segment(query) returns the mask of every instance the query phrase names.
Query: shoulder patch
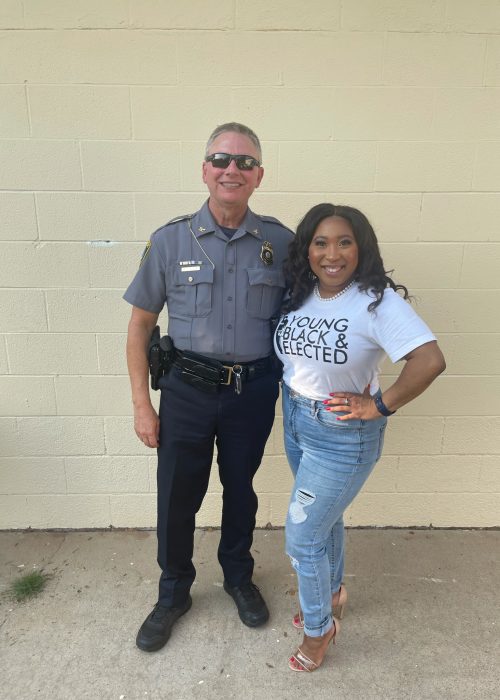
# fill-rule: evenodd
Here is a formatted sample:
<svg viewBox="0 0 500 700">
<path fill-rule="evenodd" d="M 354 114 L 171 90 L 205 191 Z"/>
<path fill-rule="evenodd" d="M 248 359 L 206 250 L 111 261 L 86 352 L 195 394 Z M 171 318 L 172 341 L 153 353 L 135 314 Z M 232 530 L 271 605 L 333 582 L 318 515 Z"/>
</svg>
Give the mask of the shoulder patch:
<svg viewBox="0 0 500 700">
<path fill-rule="evenodd" d="M 140 260 L 139 268 L 141 268 L 147 257 L 151 248 L 151 240 L 149 240 L 146 244 Z"/>
<path fill-rule="evenodd" d="M 193 214 L 186 214 L 174 218 L 168 221 L 165 225 L 168 225 L 176 223 L 181 221 L 193 219 L 191 218 L 195 215 Z"/>
</svg>

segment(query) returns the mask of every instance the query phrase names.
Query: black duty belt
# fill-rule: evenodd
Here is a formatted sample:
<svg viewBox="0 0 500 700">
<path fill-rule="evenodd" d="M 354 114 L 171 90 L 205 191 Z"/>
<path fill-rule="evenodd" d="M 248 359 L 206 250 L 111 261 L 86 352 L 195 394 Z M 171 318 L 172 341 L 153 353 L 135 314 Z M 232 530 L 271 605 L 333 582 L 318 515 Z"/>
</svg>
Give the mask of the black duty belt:
<svg viewBox="0 0 500 700">
<path fill-rule="evenodd" d="M 174 365 L 181 370 L 181 377 L 185 382 L 209 393 L 217 392 L 219 386 L 228 386 L 234 383 L 236 393 L 240 394 L 242 390 L 242 384 L 258 378 L 270 372 L 273 366 L 271 357 L 265 357 L 249 363 L 224 363 L 214 359 L 206 357 L 190 351 L 182 351 L 176 350 Z"/>
</svg>

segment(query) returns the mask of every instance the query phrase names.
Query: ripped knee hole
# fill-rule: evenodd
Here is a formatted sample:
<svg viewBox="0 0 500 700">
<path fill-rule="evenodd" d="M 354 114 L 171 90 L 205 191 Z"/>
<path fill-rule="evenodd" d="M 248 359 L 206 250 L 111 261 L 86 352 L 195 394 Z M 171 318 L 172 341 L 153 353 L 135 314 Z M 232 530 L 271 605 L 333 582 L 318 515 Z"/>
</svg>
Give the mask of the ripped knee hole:
<svg viewBox="0 0 500 700">
<path fill-rule="evenodd" d="M 304 489 L 297 489 L 295 493 L 295 497 L 289 508 L 289 515 L 292 523 L 297 524 L 304 522 L 307 518 L 307 514 L 305 510 L 306 507 L 311 505 L 315 502 L 316 498 L 315 494 Z"/>
</svg>

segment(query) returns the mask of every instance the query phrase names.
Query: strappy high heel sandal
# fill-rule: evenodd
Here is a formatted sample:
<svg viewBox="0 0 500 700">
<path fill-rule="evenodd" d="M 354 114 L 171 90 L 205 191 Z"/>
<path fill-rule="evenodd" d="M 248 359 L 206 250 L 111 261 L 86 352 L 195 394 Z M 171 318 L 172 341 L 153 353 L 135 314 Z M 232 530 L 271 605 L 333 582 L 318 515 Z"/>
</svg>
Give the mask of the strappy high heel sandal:
<svg viewBox="0 0 500 700">
<path fill-rule="evenodd" d="M 323 649 L 321 657 L 317 662 L 307 656 L 300 647 L 297 650 L 289 659 L 289 667 L 292 671 L 299 672 L 312 672 L 318 669 L 323 662 L 330 641 L 335 644 L 340 631 L 340 624 L 338 620 L 333 618 L 334 623 L 331 631 L 323 636 L 322 644 L 318 646 Z M 308 637 L 308 639 L 314 639 L 309 637 Z"/>
<path fill-rule="evenodd" d="M 347 595 L 347 591 L 343 583 L 340 587 L 338 592 L 333 596 L 332 603 L 333 614 L 337 619 L 342 620 L 344 616 L 344 609 L 347 603 L 348 596 Z M 304 625 L 302 610 L 299 608 L 298 613 L 294 617 L 292 621 L 293 626 L 299 629 L 303 629 Z M 333 602 L 338 595 L 337 602 Z"/>
</svg>

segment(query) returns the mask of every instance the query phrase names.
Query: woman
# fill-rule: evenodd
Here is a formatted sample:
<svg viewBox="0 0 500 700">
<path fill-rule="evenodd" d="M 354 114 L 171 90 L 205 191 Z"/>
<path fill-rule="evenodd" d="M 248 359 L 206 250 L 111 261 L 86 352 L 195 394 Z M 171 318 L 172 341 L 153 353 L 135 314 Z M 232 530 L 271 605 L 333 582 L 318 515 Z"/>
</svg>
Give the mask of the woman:
<svg viewBox="0 0 500 700">
<path fill-rule="evenodd" d="M 367 218 L 353 207 L 319 203 L 305 215 L 290 246 L 285 269 L 291 292 L 275 335 L 275 349 L 283 365 L 283 407 L 286 452 L 295 479 L 286 524 L 286 549 L 297 574 L 301 610 L 293 621 L 295 626 L 304 628 L 304 641 L 288 662 L 293 671 L 314 671 L 322 663 L 329 641 L 335 642 L 339 632 L 339 624 L 332 614 L 332 607 L 342 609 L 348 596 L 342 584 L 344 560 L 344 536 L 343 513 L 360 490 L 381 454 L 387 417 L 422 393 L 445 368 L 445 361 L 433 334 L 405 300 L 409 297 L 406 287 L 396 284 L 385 273 L 375 233 Z M 402 371 L 394 383 L 382 393 L 379 387 L 378 367 L 386 353 L 394 361 L 405 360 Z"/>
</svg>

